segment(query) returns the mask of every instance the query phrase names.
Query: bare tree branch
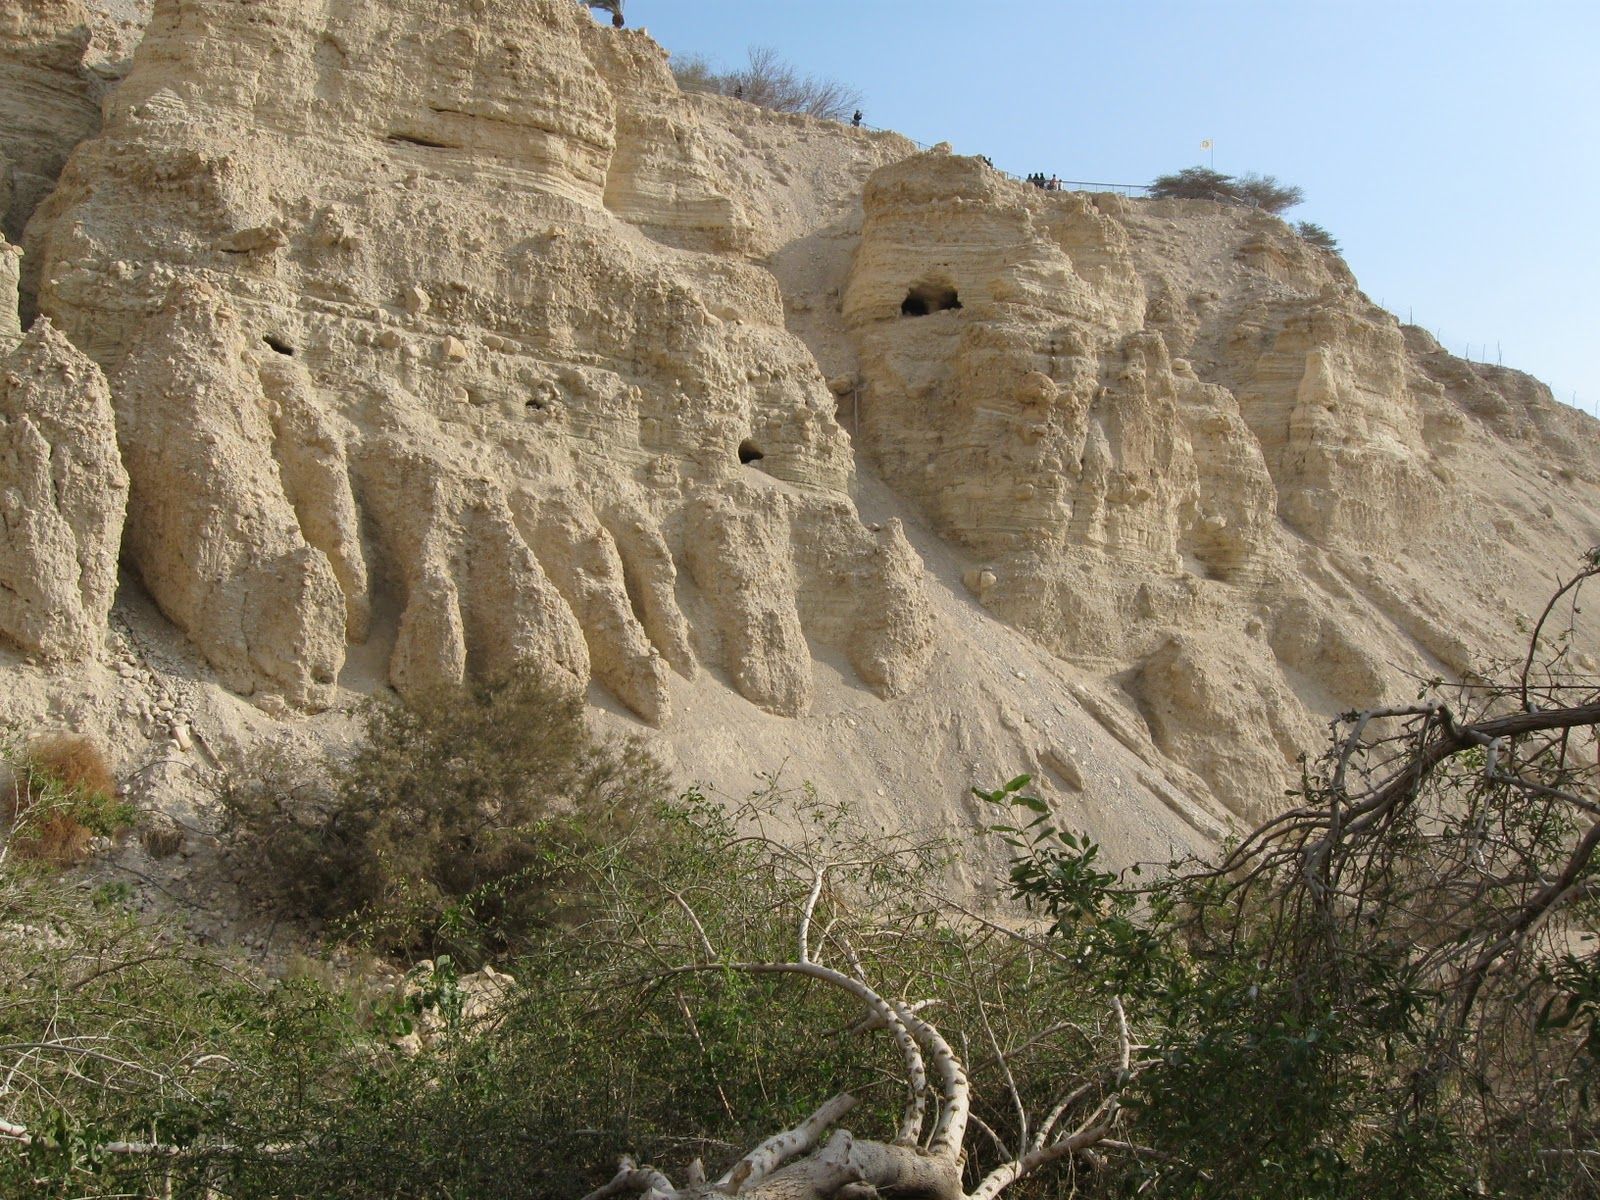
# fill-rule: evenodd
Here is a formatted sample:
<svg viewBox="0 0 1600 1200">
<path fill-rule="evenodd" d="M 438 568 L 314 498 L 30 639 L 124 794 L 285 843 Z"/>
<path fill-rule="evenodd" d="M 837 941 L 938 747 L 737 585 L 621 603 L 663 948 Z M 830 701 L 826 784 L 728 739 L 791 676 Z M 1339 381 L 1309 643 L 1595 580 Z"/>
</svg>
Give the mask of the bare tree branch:
<svg viewBox="0 0 1600 1200">
<path fill-rule="evenodd" d="M 669 1197 L 677 1196 L 677 1190 L 663 1174 L 650 1168 L 639 1168 L 631 1157 L 625 1156 L 620 1160 L 618 1173 L 607 1183 L 587 1194 L 582 1200 L 608 1200 L 608 1198 L 640 1192 L 657 1192 Z"/>
<path fill-rule="evenodd" d="M 714 1186 L 730 1194 L 755 1186 L 784 1162 L 813 1148 L 825 1131 L 856 1106 L 856 1098 L 847 1093 L 841 1093 L 828 1101 L 803 1122 L 791 1129 L 772 1136 L 755 1148 L 718 1179 Z"/>
</svg>

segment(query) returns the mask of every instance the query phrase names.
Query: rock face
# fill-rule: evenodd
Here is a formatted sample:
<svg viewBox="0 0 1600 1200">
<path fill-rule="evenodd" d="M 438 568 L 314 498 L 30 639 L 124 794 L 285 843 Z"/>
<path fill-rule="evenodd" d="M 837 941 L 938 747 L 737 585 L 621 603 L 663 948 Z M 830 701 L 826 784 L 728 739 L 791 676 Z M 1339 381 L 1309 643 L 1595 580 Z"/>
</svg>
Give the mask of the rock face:
<svg viewBox="0 0 1600 1200">
<path fill-rule="evenodd" d="M 931 648 L 918 564 L 898 528 L 864 529 L 849 499 L 852 457 L 816 363 L 785 329 L 776 281 L 749 258 L 766 236 L 755 214 L 717 183 L 712 150 L 649 39 L 600 29 L 568 0 L 487 3 L 442 28 L 432 6 L 178 0 L 158 5 L 134 69 L 109 102 L 105 133 L 82 148 L 32 234 L 42 273 L 41 305 L 111 374 L 132 488 L 126 554 L 157 601 L 231 684 L 315 708 L 329 701 L 349 644 L 382 639 L 393 684 L 410 692 L 524 655 L 545 659 L 582 683 L 592 676 L 648 722 L 665 718 L 669 675 L 715 665 L 755 704 L 785 715 L 805 711 L 811 695 L 811 640 L 838 647 L 876 690 L 893 695 L 915 682 Z"/>
<path fill-rule="evenodd" d="M 23 0 L 0 11 L 0 232 L 17 244 L 30 215 L 53 187 L 72 148 L 98 128 L 99 112 L 94 88 L 84 69 L 91 42 L 89 17 L 82 0 Z"/>
<path fill-rule="evenodd" d="M 1555 545 L 1569 563 L 1600 534 L 1593 423 L 1560 406 L 1527 377 L 1454 360 L 1365 299 L 1339 258 L 1307 245 L 1276 217 L 1202 202 L 1129 201 L 1117 196 L 1045 192 L 1003 177 L 981 162 L 934 151 L 882 168 L 866 188 L 864 230 L 842 307 L 859 359 L 855 390 L 861 446 L 889 483 L 980 561 L 967 578 L 984 605 L 1055 651 L 1116 683 L 1161 751 L 1198 772 L 1216 795 L 1253 820 L 1317 738 L 1315 717 L 1398 697 L 1405 673 L 1460 675 L 1515 649 L 1516 624 L 1501 606 L 1537 604 Z M 1528 488 L 1549 492 L 1564 532 L 1551 539 L 1554 506 L 1525 534 Z M 1520 527 L 1511 538 L 1484 522 L 1486 511 Z"/>
<path fill-rule="evenodd" d="M 115 594 L 118 549 L 129 481 L 118 455 L 110 396 L 102 373 L 46 321 L 39 321 L 12 352 L 0 358 L 0 638 L 28 654 L 57 662 L 93 657 L 104 643 L 107 619 Z"/>
<path fill-rule="evenodd" d="M 1542 604 L 1550 575 L 1600 539 L 1596 426 L 1522 374 L 1460 361 L 1366 300 L 1343 264 L 1268 215 L 1210 204 L 1040 191 L 942 149 L 676 89 L 662 52 L 643 32 L 598 26 L 574 0 L 145 0 L 31 0 L 0 15 L 0 222 L 24 258 L 0 240 L 0 354 L 22 337 L 16 309 L 48 315 L 6 362 L 0 631 L 34 655 L 69 660 L 101 645 L 126 489 L 124 620 L 154 598 L 147 634 L 190 639 L 174 656 L 212 691 L 208 705 L 119 700 L 148 726 L 240 743 L 237 692 L 317 738 L 306 712 L 391 684 L 405 694 L 534 657 L 590 691 L 597 707 L 655 723 L 686 777 L 736 779 L 782 766 L 881 818 L 970 829 L 967 785 L 1032 770 L 1064 814 L 1130 858 L 1175 854 L 1270 810 L 1329 714 L 1414 694 L 1414 676 L 1459 675 L 1517 650 L 1519 617 Z M 172 681 L 120 658 L 118 679 Z"/>
<path fill-rule="evenodd" d="M 0 352 L 12 347 L 21 334 L 18 306 L 18 288 L 21 252 L 0 236 Z"/>
</svg>

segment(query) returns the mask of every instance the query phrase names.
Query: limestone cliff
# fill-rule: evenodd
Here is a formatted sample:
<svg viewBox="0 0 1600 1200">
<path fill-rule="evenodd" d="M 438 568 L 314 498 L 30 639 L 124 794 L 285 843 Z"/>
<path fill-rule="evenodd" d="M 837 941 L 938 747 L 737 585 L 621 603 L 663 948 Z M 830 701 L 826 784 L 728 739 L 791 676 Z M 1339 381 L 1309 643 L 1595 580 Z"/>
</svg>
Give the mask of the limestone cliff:
<svg viewBox="0 0 1600 1200">
<path fill-rule="evenodd" d="M 1266 214 L 1221 205 L 1042 191 L 1003 177 L 979 161 L 935 151 L 883 168 L 867 186 L 863 234 L 842 304 L 859 371 L 850 383 L 862 450 L 890 483 L 977 560 L 967 579 L 986 608 L 1118 686 L 1160 750 L 1193 768 L 1231 808 L 1256 819 L 1317 737 L 1318 718 L 1400 697 L 1416 676 L 1461 676 L 1515 650 L 1521 634 L 1508 606 L 1537 605 L 1554 562 L 1565 565 L 1600 535 L 1593 422 L 1560 406 L 1527 377 L 1455 361 L 1363 297 L 1343 263 Z"/>
<path fill-rule="evenodd" d="M 20 520 L 0 556 L 37 596 L 0 619 L 11 691 L 0 720 L 93 724 L 133 763 L 191 755 L 214 766 L 260 737 L 332 737 L 351 699 L 391 685 L 404 693 L 534 656 L 589 690 L 600 720 L 647 726 L 684 774 L 739 789 L 752 771 L 786 770 L 884 820 L 969 830 L 968 784 L 1033 771 L 1071 824 L 1092 828 L 1118 858 L 1165 857 L 1268 810 L 1330 713 L 1415 691 L 1409 675 L 1462 674 L 1512 650 L 1551 573 L 1600 540 L 1596 426 L 1518 373 L 1461 362 L 1365 300 L 1344 264 L 1267 215 L 1210 204 L 1038 191 L 971 160 L 888 136 L 676 91 L 664 54 L 644 32 L 598 26 L 573 0 L 479 0 L 447 10 L 406 0 L 61 0 L 39 0 L 0 20 L 0 117 L 1 191 L 8 235 L 22 239 L 22 310 L 46 314 L 9 361 L 0 487 Z M 112 618 L 113 667 L 52 665 L 103 645 L 119 528 L 126 574 Z M 15 253 L 0 242 L 0 352 L 17 341 Z"/>
<path fill-rule="evenodd" d="M 11 245 L 0 235 L 0 352 L 13 346 L 21 333 L 19 307 L 19 271 L 21 254 L 19 249 Z"/>
<path fill-rule="evenodd" d="M 666 718 L 669 674 L 714 664 L 754 703 L 787 715 L 806 711 L 812 693 L 808 636 L 840 648 L 876 688 L 893 695 L 915 682 L 929 649 L 928 618 L 899 528 L 864 529 L 847 498 L 852 458 L 816 364 L 782 325 L 778 287 L 750 258 L 765 232 L 738 197 L 721 188 L 691 105 L 676 94 L 661 54 L 645 37 L 600 30 L 567 0 L 483 5 L 442 29 L 428 6 L 253 4 L 183 0 L 158 6 L 136 64 L 35 227 L 43 307 L 111 374 L 132 485 L 126 554 L 153 595 L 231 685 L 315 708 L 328 704 L 349 643 L 391 641 L 389 679 L 404 692 L 525 654 L 542 657 L 584 683 L 592 675 L 648 722 Z"/>
<path fill-rule="evenodd" d="M 84 70 L 91 39 L 87 12 L 81 0 L 26 0 L 19 4 L 8 4 L 0 15 L 0 233 L 18 243 L 30 214 L 50 191 L 73 147 L 98 127 L 98 107 Z"/>
<path fill-rule="evenodd" d="M 9 355 L 0 356 L 0 638 L 27 653 L 61 663 L 95 656 L 104 644 L 116 583 L 116 564 L 127 493 L 127 474 L 118 455 L 110 396 L 100 371 L 45 320 L 41 319 Z"/>
</svg>

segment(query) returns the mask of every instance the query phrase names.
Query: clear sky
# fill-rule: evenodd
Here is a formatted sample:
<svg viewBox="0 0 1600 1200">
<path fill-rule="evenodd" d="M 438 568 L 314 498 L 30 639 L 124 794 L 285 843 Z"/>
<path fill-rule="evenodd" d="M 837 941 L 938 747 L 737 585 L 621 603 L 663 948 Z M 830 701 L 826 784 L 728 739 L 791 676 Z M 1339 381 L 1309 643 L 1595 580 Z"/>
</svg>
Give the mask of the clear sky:
<svg viewBox="0 0 1600 1200">
<path fill-rule="evenodd" d="M 721 66 L 738 65 L 749 45 L 771 45 L 807 73 L 836 77 L 862 90 L 867 121 L 929 144 L 948 139 L 959 153 L 981 153 L 1015 174 L 1043 171 L 1071 179 L 1136 183 L 1207 159 L 1200 140 L 1211 137 L 1218 171 L 1267 173 L 1304 188 L 1308 201 L 1286 215 L 1329 228 L 1369 297 L 1436 333 L 1450 350 L 1524 369 L 1549 383 L 1560 398 L 1594 412 L 1600 400 L 1600 0 L 1438 0 L 1215 0 L 1033 0 L 626 0 L 627 17 L 675 54 L 702 53 Z"/>
</svg>

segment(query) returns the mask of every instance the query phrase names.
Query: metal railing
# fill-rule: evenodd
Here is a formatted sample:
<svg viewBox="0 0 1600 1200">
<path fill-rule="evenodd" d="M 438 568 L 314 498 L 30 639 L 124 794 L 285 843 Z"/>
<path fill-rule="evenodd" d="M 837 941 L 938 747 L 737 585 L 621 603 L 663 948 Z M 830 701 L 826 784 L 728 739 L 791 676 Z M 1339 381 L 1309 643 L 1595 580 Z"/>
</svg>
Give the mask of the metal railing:
<svg viewBox="0 0 1600 1200">
<path fill-rule="evenodd" d="M 1150 191 L 1150 185 L 1140 184 L 1071 180 L 1051 177 L 1054 187 L 1047 186 L 1042 190 L 1110 192 L 1133 198 L 1147 197 Z M 930 145 L 908 136 L 896 130 L 875 126 L 863 122 L 853 127 L 881 133 L 894 133 L 924 151 L 931 149 Z M 977 155 L 995 170 L 1009 179 L 1023 183 L 1035 183 L 1031 179 L 997 168 L 985 156 Z"/>
<path fill-rule="evenodd" d="M 1147 197 L 1151 189 L 1149 185 L 1068 180 L 1051 177 L 1046 180 L 1042 190 L 1110 192 L 1133 198 Z M 1040 186 L 1037 181 L 1008 174 L 1010 178 Z"/>
</svg>

